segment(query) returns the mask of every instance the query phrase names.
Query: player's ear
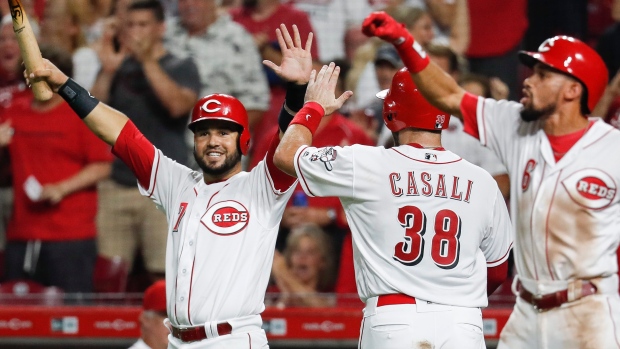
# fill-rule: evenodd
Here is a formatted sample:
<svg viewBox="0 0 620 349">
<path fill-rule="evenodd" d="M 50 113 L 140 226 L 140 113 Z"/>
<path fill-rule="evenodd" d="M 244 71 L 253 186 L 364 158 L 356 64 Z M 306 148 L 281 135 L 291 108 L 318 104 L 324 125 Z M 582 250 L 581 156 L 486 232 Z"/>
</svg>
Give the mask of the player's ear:
<svg viewBox="0 0 620 349">
<path fill-rule="evenodd" d="M 568 83 L 565 85 L 564 94 L 564 98 L 570 101 L 574 101 L 575 100 L 580 101 L 581 97 L 585 92 L 585 90 L 580 82 L 574 79 L 569 79 Z"/>
</svg>

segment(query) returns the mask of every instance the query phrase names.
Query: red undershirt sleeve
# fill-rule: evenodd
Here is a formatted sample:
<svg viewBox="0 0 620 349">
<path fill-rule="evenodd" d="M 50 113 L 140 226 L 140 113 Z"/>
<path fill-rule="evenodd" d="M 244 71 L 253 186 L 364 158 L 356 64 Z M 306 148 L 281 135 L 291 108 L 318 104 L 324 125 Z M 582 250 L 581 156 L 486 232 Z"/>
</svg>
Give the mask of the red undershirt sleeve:
<svg viewBox="0 0 620 349">
<path fill-rule="evenodd" d="M 265 160 L 268 171 L 272 178 L 275 189 L 283 192 L 289 189 L 295 182 L 296 178 L 289 175 L 282 171 L 273 163 L 273 159 L 276 149 L 279 144 L 280 140 L 279 135 L 279 127 L 272 138 Z"/>
<path fill-rule="evenodd" d="M 508 259 L 501 264 L 494 267 L 487 267 L 487 296 L 491 295 L 507 278 L 508 274 Z"/>
<path fill-rule="evenodd" d="M 135 175 L 143 188 L 149 188 L 150 180 L 155 154 L 155 148 L 153 144 L 144 137 L 131 120 L 129 120 L 122 129 L 112 149 L 113 154 L 120 158 L 132 171 Z"/>
<path fill-rule="evenodd" d="M 464 131 L 470 135 L 478 139 L 479 137 L 479 133 L 477 121 L 477 115 L 476 111 L 479 97 L 468 92 L 462 97 L 460 108 L 462 116 L 463 114 Z"/>
</svg>

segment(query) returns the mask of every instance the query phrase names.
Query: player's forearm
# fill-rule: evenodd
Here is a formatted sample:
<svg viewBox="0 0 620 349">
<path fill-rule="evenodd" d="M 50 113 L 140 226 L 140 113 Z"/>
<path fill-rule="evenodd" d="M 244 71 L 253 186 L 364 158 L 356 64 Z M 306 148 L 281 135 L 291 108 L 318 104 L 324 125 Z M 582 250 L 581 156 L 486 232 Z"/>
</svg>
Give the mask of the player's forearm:
<svg viewBox="0 0 620 349">
<path fill-rule="evenodd" d="M 294 164 L 294 158 L 297 151 L 300 147 L 310 145 L 312 141 L 312 134 L 307 127 L 297 124 L 289 125 L 289 126 L 278 146 L 274 155 L 274 164 L 281 170 L 291 176 L 297 177 Z"/>
<path fill-rule="evenodd" d="M 96 162 L 87 165 L 79 172 L 73 176 L 62 181 L 56 184 L 62 189 L 63 197 L 65 197 L 73 193 L 92 186 L 109 176 L 111 172 L 111 162 Z"/>
<path fill-rule="evenodd" d="M 106 143 L 113 146 L 116 142 L 117 139 L 123 128 L 129 119 L 122 113 L 114 109 L 103 103 L 99 103 L 88 116 L 84 118 L 84 122 L 91 131 Z"/>
<path fill-rule="evenodd" d="M 176 83 L 161 67 L 157 61 L 148 61 L 143 64 L 145 75 L 157 97 L 173 118 L 180 118 L 185 117 L 191 110 L 197 99 L 197 94 L 191 90 Z"/>
<path fill-rule="evenodd" d="M 462 115 L 460 107 L 465 92 L 457 83 L 454 79 L 435 64 L 432 61 L 427 67 L 418 73 L 412 74 L 413 79 L 423 95 L 429 102 L 438 108 L 455 116 L 462 120 Z"/>
</svg>

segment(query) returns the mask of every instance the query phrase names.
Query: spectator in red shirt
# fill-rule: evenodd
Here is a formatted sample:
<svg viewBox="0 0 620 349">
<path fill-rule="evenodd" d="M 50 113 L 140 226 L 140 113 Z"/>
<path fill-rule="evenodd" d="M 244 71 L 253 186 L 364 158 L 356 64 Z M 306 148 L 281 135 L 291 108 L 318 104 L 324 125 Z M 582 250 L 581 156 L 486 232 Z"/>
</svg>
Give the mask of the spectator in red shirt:
<svg viewBox="0 0 620 349">
<path fill-rule="evenodd" d="M 12 27 L 12 18 L 7 14 L 0 23 L 0 120 L 5 109 L 13 104 L 20 103 L 30 103 L 32 96 L 31 90 L 27 88 L 22 75 L 21 62 L 22 61 L 17 40 Z M 12 203 L 13 199 L 10 168 L 10 157 L 6 148 L 0 148 L 0 250 L 4 250 L 6 228 L 12 209 Z M 0 125 L 0 137 L 10 137 L 11 128 L 9 122 Z M 0 3 L 7 4 L 7 3 L 0 1 Z"/>
<path fill-rule="evenodd" d="M 7 246 L 5 254 L 6 279 L 31 279 L 48 286 L 58 286 L 68 293 L 79 292 L 91 292 L 94 267 L 97 252 L 95 239 L 96 235 L 95 219 L 97 208 L 97 194 L 96 183 L 110 174 L 112 157 L 108 146 L 91 133 L 60 96 L 56 95 L 46 102 L 34 100 L 28 105 L 14 105 L 6 109 L 5 120 L 9 120 L 12 128 L 12 137 L 3 137 L 5 142 L 1 146 L 8 146 L 11 158 L 11 170 L 13 175 L 14 209 L 10 219 L 7 234 Z M 73 69 L 70 55 L 55 47 L 42 47 L 43 55 L 70 76 Z"/>
</svg>

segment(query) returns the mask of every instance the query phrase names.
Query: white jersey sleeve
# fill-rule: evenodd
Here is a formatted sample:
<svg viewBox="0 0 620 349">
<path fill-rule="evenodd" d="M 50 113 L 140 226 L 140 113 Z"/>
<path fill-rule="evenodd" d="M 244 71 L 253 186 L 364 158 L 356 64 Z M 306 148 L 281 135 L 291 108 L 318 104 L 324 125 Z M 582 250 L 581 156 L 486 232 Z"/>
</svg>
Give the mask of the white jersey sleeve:
<svg viewBox="0 0 620 349">
<path fill-rule="evenodd" d="M 184 188 L 194 186 L 201 178 L 200 174 L 182 165 L 167 157 L 158 149 L 156 149 L 152 168 L 151 172 L 149 188 L 143 188 L 138 182 L 138 186 L 141 194 L 152 199 L 159 209 L 165 212 L 170 219 L 169 214 L 166 209 L 174 206 L 176 199 L 175 195 L 183 191 Z"/>
<path fill-rule="evenodd" d="M 492 221 L 490 226 L 480 245 L 482 251 L 487 262 L 487 267 L 494 267 L 503 263 L 508 259 L 509 253 L 512 247 L 514 238 L 512 226 L 506 205 L 504 203 L 504 198 L 498 189 L 493 208 Z M 511 233 L 506 234 L 507 231 Z"/>
<path fill-rule="evenodd" d="M 500 101 L 492 99 L 485 99 L 479 96 L 476 113 L 480 143 L 494 151 L 497 156 L 506 164 L 510 161 L 511 154 L 517 145 L 516 139 L 529 133 L 531 130 L 536 129 L 536 122 L 528 123 L 521 122 L 519 112 L 523 106 L 519 103 L 504 100 Z"/>
<path fill-rule="evenodd" d="M 295 157 L 295 169 L 304 190 L 308 195 L 321 197 L 326 196 L 337 196 L 343 198 L 353 197 L 354 193 L 355 183 L 356 179 L 354 175 L 354 158 L 355 146 L 345 148 L 341 147 L 327 147 L 323 148 L 307 147 L 301 147 L 297 151 Z M 329 180 L 321 181 L 316 180 L 327 176 Z M 299 167 L 302 160 L 304 163 L 303 170 Z M 318 181 L 321 185 L 315 185 Z"/>
</svg>

